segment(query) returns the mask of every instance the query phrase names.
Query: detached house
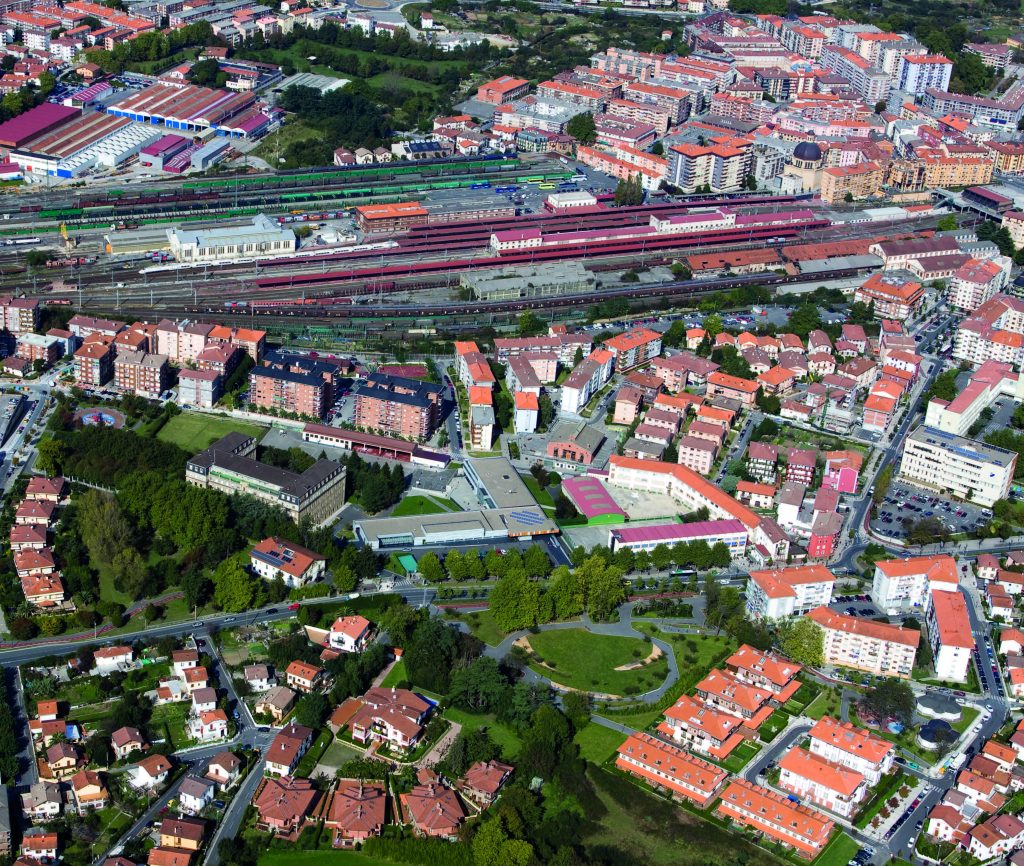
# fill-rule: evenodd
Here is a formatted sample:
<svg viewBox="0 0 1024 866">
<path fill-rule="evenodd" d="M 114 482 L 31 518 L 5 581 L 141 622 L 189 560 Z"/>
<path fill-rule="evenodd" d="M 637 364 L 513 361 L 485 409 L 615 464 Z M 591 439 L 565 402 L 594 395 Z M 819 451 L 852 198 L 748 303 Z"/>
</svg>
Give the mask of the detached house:
<svg viewBox="0 0 1024 866">
<path fill-rule="evenodd" d="M 360 780 L 358 783 L 340 783 L 334 793 L 327 811 L 325 825 L 334 832 L 334 847 L 347 847 L 364 842 L 371 837 L 380 835 L 386 820 L 386 794 L 382 785 L 364 782 Z"/>
<path fill-rule="evenodd" d="M 409 690 L 392 688 L 374 687 L 367 691 L 361 700 L 362 705 L 358 708 L 348 723 L 354 740 L 361 743 L 367 743 L 374 740 L 384 742 L 397 751 L 407 751 L 413 748 L 420 739 L 428 716 L 434 705 Z"/>
<path fill-rule="evenodd" d="M 128 774 L 130 783 L 133 787 L 139 790 L 153 790 L 166 782 L 168 775 L 172 768 L 172 764 L 166 756 L 158 754 L 148 756 L 130 769 Z"/>
<path fill-rule="evenodd" d="M 331 626 L 328 638 L 330 648 L 342 652 L 360 652 L 364 650 L 369 641 L 371 634 L 371 625 L 369 620 L 359 615 L 352 615 L 338 618 Z"/>
<path fill-rule="evenodd" d="M 436 838 L 454 839 L 466 817 L 465 809 L 454 791 L 439 784 L 431 784 L 415 786 L 409 793 L 399 795 L 402 807 L 411 820 L 415 831 L 418 835 Z"/>
<path fill-rule="evenodd" d="M 289 686 L 305 693 L 310 693 L 323 690 L 327 686 L 328 676 L 325 670 L 298 660 L 293 660 L 286 670 L 286 681 Z"/>
<path fill-rule="evenodd" d="M 272 775 L 286 776 L 291 775 L 312 742 L 314 733 L 311 729 L 293 722 L 280 730 L 272 742 L 266 754 L 266 771 Z"/>
<path fill-rule="evenodd" d="M 123 727 L 112 732 L 111 737 L 112 748 L 117 760 L 125 760 L 132 752 L 144 750 L 149 746 L 141 733 L 135 728 Z"/>
<path fill-rule="evenodd" d="M 227 738 L 228 719 L 224 711 L 219 709 L 203 712 L 191 718 L 188 723 L 188 731 L 191 737 L 200 742 L 209 742 Z"/>
<path fill-rule="evenodd" d="M 206 778 L 216 783 L 221 790 L 226 790 L 239 780 L 241 769 L 241 760 L 231 752 L 226 751 L 220 753 L 210 760 L 206 774 Z"/>
<path fill-rule="evenodd" d="M 88 812 L 105 808 L 109 801 L 109 793 L 98 773 L 88 769 L 80 769 L 71 779 L 71 786 L 78 812 L 81 816 Z"/>
</svg>

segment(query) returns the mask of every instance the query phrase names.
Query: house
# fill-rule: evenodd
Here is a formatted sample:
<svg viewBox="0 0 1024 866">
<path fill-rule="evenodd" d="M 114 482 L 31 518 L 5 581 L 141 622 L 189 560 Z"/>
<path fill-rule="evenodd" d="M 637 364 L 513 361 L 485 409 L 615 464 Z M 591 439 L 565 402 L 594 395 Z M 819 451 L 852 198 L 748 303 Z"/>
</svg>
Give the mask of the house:
<svg viewBox="0 0 1024 866">
<path fill-rule="evenodd" d="M 252 693 L 262 693 L 267 691 L 276 684 L 277 680 L 269 666 L 265 664 L 246 665 L 243 672 L 246 683 Z"/>
<path fill-rule="evenodd" d="M 116 671 L 122 671 L 131 666 L 133 659 L 133 652 L 131 647 L 118 645 L 97 649 L 94 653 L 94 671 L 99 675 L 104 676 Z"/>
<path fill-rule="evenodd" d="M 62 738 L 69 742 L 78 740 L 81 736 L 80 730 L 75 724 L 59 719 L 48 721 L 42 721 L 32 718 L 29 722 L 29 728 L 34 741 L 40 741 L 43 748 L 47 748 L 55 742 L 58 738 Z"/>
<path fill-rule="evenodd" d="M 321 668 L 306 663 L 300 660 L 293 660 L 286 669 L 286 681 L 289 686 L 305 693 L 310 693 L 323 690 L 327 684 L 328 676 L 326 671 Z"/>
<path fill-rule="evenodd" d="M 209 675 L 207 669 L 202 666 L 186 668 L 183 672 L 183 678 L 187 692 L 190 694 L 199 689 L 203 689 L 209 687 Z"/>
<path fill-rule="evenodd" d="M 307 818 L 312 814 L 319 799 L 319 793 L 310 779 L 285 776 L 279 779 L 269 778 L 262 782 L 252 802 L 257 814 L 257 826 L 261 829 L 274 832 L 279 838 L 294 839 L 302 828 Z"/>
<path fill-rule="evenodd" d="M 193 818 L 169 817 L 161 821 L 158 829 L 160 847 L 169 848 L 175 848 L 194 852 L 200 849 L 205 833 L 206 825 L 203 821 Z"/>
<path fill-rule="evenodd" d="M 68 487 L 66 480 L 62 477 L 50 478 L 42 476 L 32 476 L 29 480 L 25 494 L 25 499 L 58 503 L 66 496 Z"/>
<path fill-rule="evenodd" d="M 439 784 L 431 783 L 414 787 L 408 793 L 400 795 L 402 807 L 411 820 L 414 830 L 418 835 L 437 838 L 455 839 L 466 816 L 465 808 L 454 791 Z"/>
<path fill-rule="evenodd" d="M 59 783 L 43 779 L 31 785 L 27 793 L 21 794 L 23 815 L 30 820 L 44 822 L 54 819 L 61 813 L 63 806 L 63 797 Z"/>
<path fill-rule="evenodd" d="M 21 851 L 22 855 L 43 863 L 49 863 L 55 861 L 57 857 L 59 842 L 57 833 L 44 831 L 36 829 L 30 829 L 24 833 Z"/>
<path fill-rule="evenodd" d="M 1021 847 L 1024 842 L 1024 822 L 1014 815 L 1008 814 L 992 815 L 982 823 L 974 827 L 968 834 L 963 844 L 974 858 L 981 861 L 988 861 L 998 857 L 1007 855 Z"/>
<path fill-rule="evenodd" d="M 198 815 L 213 801 L 216 788 L 213 782 L 193 776 L 189 776 L 182 781 L 179 787 L 179 807 L 184 814 L 191 815 Z"/>
<path fill-rule="evenodd" d="M 369 641 L 371 634 L 371 624 L 369 620 L 359 615 L 351 615 L 338 618 L 332 625 L 328 636 L 329 648 L 342 652 L 360 652 L 364 650 Z"/>
<path fill-rule="evenodd" d="M 204 712 L 190 718 L 188 725 L 188 731 L 191 737 L 200 742 L 208 742 L 227 738 L 227 730 L 228 720 L 224 710 L 216 709 Z"/>
<path fill-rule="evenodd" d="M 171 667 L 172 671 L 176 677 L 183 679 L 186 670 L 198 667 L 199 657 L 198 651 L 193 649 L 185 649 L 172 651 L 172 663 Z"/>
<path fill-rule="evenodd" d="M 178 677 L 160 679 L 156 692 L 155 704 L 160 705 L 168 703 L 184 701 L 188 699 L 189 694 L 183 682 Z"/>
<path fill-rule="evenodd" d="M 272 742 L 266 753 L 266 772 L 274 775 L 285 776 L 292 774 L 299 761 L 305 753 L 313 739 L 314 731 L 304 726 L 292 722 L 280 730 Z"/>
<path fill-rule="evenodd" d="M 256 714 L 269 716 L 277 723 L 281 722 L 290 710 L 294 703 L 297 696 L 296 692 L 284 686 L 275 686 L 268 691 L 256 702 L 254 709 Z"/>
<path fill-rule="evenodd" d="M 434 705 L 416 694 L 406 689 L 375 687 L 368 690 L 362 698 L 362 705 L 348 722 L 353 739 L 364 744 L 374 740 L 385 742 L 390 747 L 399 751 L 406 751 L 414 747 L 421 737 L 426 720 Z"/>
<path fill-rule="evenodd" d="M 791 792 L 847 819 L 852 818 L 868 794 L 868 788 L 863 775 L 856 771 L 828 760 L 797 745 L 793 747 L 783 756 L 778 765 L 780 769 L 779 787 Z"/>
<path fill-rule="evenodd" d="M 1024 632 L 1017 629 L 1003 629 L 1000 634 L 1000 641 L 999 654 L 1004 655 L 1011 653 L 1020 654 L 1024 649 Z"/>
<path fill-rule="evenodd" d="M 59 706 L 58 701 L 53 700 L 37 701 L 37 717 L 40 722 L 54 721 L 60 718 Z"/>
<path fill-rule="evenodd" d="M 88 812 L 105 808 L 109 801 L 109 793 L 98 773 L 88 769 L 80 769 L 71 779 L 71 786 L 78 813 L 82 815 Z"/>
<path fill-rule="evenodd" d="M 380 835 L 386 819 L 386 795 L 383 786 L 361 781 L 357 783 L 340 782 L 332 796 L 324 825 L 334 831 L 334 847 L 346 847 L 360 843 L 371 837 Z"/>
<path fill-rule="evenodd" d="M 480 804 L 489 805 L 494 802 L 500 789 L 509 778 L 514 768 L 510 765 L 493 760 L 488 761 L 479 761 L 471 765 L 458 783 L 457 788 L 466 797 Z"/>
<path fill-rule="evenodd" d="M 159 754 L 154 754 L 146 757 L 129 770 L 128 776 L 131 786 L 139 790 L 150 790 L 155 789 L 166 782 L 168 775 L 174 766 L 166 756 Z"/>
<path fill-rule="evenodd" d="M 723 793 L 715 814 L 761 833 L 775 841 L 793 849 L 802 857 L 813 859 L 823 850 L 834 828 L 834 822 L 816 810 L 795 802 L 775 792 L 742 779 L 734 779 Z"/>
<path fill-rule="evenodd" d="M 59 742 L 49 747 L 45 753 L 45 762 L 51 778 L 59 780 L 67 779 L 74 775 L 78 768 L 84 764 L 84 759 L 77 747 L 65 742 Z"/>
<path fill-rule="evenodd" d="M 289 588 L 296 588 L 317 580 L 322 576 L 326 566 L 326 559 L 314 551 L 277 537 L 271 537 L 265 539 L 251 549 L 250 556 L 250 567 L 252 571 L 267 580 L 281 579 Z"/>
<path fill-rule="evenodd" d="M 148 744 L 138 729 L 130 727 L 122 727 L 112 732 L 111 737 L 112 749 L 117 760 L 123 760 L 136 751 L 146 750 Z"/>
<path fill-rule="evenodd" d="M 199 688 L 192 692 L 192 708 L 191 712 L 196 715 L 215 710 L 217 706 L 217 694 L 215 689 L 207 687 L 203 688 Z"/>
<path fill-rule="evenodd" d="M 47 501 L 31 500 L 25 499 L 20 503 L 15 512 L 15 525 L 36 525 L 44 528 L 49 527 L 55 518 L 57 507 L 55 503 Z"/>
<path fill-rule="evenodd" d="M 242 762 L 237 756 L 227 750 L 216 755 L 210 760 L 205 778 L 215 782 L 222 791 L 230 788 L 240 778 Z"/>
<path fill-rule="evenodd" d="M 188 850 L 156 846 L 150 850 L 147 859 L 147 866 L 191 866 L 194 855 L 192 851 Z"/>
</svg>

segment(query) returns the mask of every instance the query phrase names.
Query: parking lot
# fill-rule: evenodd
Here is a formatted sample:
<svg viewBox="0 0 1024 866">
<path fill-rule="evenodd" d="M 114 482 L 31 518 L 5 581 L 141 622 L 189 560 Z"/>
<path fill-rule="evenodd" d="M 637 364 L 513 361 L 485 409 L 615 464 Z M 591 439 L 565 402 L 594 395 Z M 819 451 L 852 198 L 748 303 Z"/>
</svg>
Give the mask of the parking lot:
<svg viewBox="0 0 1024 866">
<path fill-rule="evenodd" d="M 830 605 L 831 609 L 844 614 L 861 618 L 873 618 L 883 616 L 882 612 L 876 608 L 868 595 L 844 595 L 834 597 Z"/>
<path fill-rule="evenodd" d="M 970 533 L 986 523 L 991 516 L 991 511 L 969 503 L 962 502 L 897 479 L 891 485 L 884 500 L 876 510 L 871 524 L 876 531 L 893 538 L 904 538 L 907 534 L 903 521 L 908 520 L 916 522 L 926 518 L 936 518 L 953 533 Z"/>
</svg>

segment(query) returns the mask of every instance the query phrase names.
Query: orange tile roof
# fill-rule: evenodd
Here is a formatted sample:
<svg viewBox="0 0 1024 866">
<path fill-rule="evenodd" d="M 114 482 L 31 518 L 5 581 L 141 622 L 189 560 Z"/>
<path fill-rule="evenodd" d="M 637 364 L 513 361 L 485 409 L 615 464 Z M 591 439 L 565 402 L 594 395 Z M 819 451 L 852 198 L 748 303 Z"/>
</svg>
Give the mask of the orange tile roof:
<svg viewBox="0 0 1024 866">
<path fill-rule="evenodd" d="M 734 779 L 722 794 L 717 812 L 760 830 L 772 838 L 794 847 L 806 854 L 816 856 L 825 846 L 834 826 L 834 822 L 815 810 L 803 805 L 796 804 L 781 795 L 741 779 Z M 785 827 L 787 832 L 782 834 L 779 827 Z"/>
<path fill-rule="evenodd" d="M 725 664 L 728 668 L 743 670 L 766 679 L 779 689 L 787 685 L 803 670 L 801 665 L 774 653 L 761 651 L 744 643 L 740 648 L 727 659 Z"/>
<path fill-rule="evenodd" d="M 864 729 L 856 727 L 851 723 L 839 721 L 829 716 L 822 716 L 809 732 L 809 737 L 830 744 L 843 751 L 863 759 L 873 764 L 880 764 L 895 748 L 893 744 Z"/>
<path fill-rule="evenodd" d="M 488 406 L 493 405 L 493 397 L 491 388 L 483 386 L 470 386 L 469 391 L 469 401 L 471 406 Z"/>
<path fill-rule="evenodd" d="M 781 770 L 787 771 L 837 793 L 844 797 L 851 797 L 865 781 L 862 774 L 836 763 L 830 761 L 799 746 L 795 746 L 780 760 L 778 765 Z"/>
<path fill-rule="evenodd" d="M 629 351 L 650 342 L 661 339 L 661 334 L 646 328 L 638 328 L 605 340 L 604 344 L 616 352 Z"/>
<path fill-rule="evenodd" d="M 707 379 L 708 385 L 713 384 L 717 386 L 746 393 L 755 393 L 760 387 L 756 381 L 752 381 L 733 376 L 716 371 L 708 375 Z"/>
<path fill-rule="evenodd" d="M 532 392 L 526 392 L 520 391 L 514 393 L 515 408 L 518 409 L 539 411 L 539 401 L 537 395 Z"/>
<path fill-rule="evenodd" d="M 715 668 L 695 687 L 699 692 L 703 692 L 751 712 L 755 712 L 765 705 L 772 696 L 769 691 L 740 681 L 736 676 L 728 672 Z"/>
<path fill-rule="evenodd" d="M 673 705 L 664 711 L 665 718 L 678 721 L 687 728 L 700 731 L 723 743 L 742 723 L 740 718 L 716 709 L 691 696 L 684 695 Z"/>
<path fill-rule="evenodd" d="M 778 365 L 759 375 L 757 379 L 764 384 L 774 386 L 778 386 L 791 379 L 795 378 L 796 372 L 788 368 Z"/>
<path fill-rule="evenodd" d="M 941 645 L 970 649 L 976 645 L 974 639 L 964 597 L 959 591 L 951 592 L 935 590 L 930 594 Z"/>
<path fill-rule="evenodd" d="M 956 562 L 951 555 L 936 555 L 934 556 L 920 556 L 903 559 L 884 560 L 876 562 L 876 567 L 889 577 L 898 577 L 910 575 L 925 574 L 930 582 L 958 583 L 958 574 Z"/>
<path fill-rule="evenodd" d="M 728 777 L 727 771 L 698 758 L 647 733 L 634 733 L 619 747 L 617 763 L 622 769 L 648 777 L 657 784 L 667 785 L 679 794 L 699 803 L 707 802 Z M 637 762 L 641 766 L 628 762 L 627 758 Z M 700 794 L 690 789 L 697 788 Z M 645 773 L 645 768 L 652 768 Z"/>
<path fill-rule="evenodd" d="M 901 644 L 916 648 L 920 641 L 922 632 L 893 625 L 866 620 L 840 614 L 826 607 L 821 606 L 810 611 L 805 615 L 825 629 L 855 634 L 865 637 Z"/>
</svg>

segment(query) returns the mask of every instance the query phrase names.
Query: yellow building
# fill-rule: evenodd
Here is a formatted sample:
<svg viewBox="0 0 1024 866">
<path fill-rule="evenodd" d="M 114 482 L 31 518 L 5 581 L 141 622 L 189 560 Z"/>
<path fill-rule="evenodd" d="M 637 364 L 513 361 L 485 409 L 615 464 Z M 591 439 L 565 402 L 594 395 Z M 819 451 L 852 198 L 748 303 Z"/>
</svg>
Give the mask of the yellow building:
<svg viewBox="0 0 1024 866">
<path fill-rule="evenodd" d="M 853 165 L 824 168 L 822 174 L 821 199 L 830 205 L 845 201 L 848 195 L 854 200 L 867 198 L 876 194 L 882 185 L 884 174 L 882 167 L 877 162 L 865 162 Z"/>
</svg>

